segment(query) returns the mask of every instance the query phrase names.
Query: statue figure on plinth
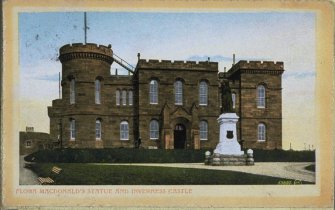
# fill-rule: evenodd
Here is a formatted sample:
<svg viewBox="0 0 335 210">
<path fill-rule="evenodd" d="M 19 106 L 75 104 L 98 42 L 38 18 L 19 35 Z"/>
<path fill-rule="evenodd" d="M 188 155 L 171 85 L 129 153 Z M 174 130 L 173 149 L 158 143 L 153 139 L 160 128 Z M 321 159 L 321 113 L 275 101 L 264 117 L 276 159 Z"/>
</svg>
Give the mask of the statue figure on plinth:
<svg viewBox="0 0 335 210">
<path fill-rule="evenodd" d="M 239 118 L 235 112 L 233 108 L 232 94 L 231 90 L 229 86 L 229 82 L 225 77 L 220 81 L 221 97 L 221 112 L 219 117 L 218 122 L 220 126 L 219 137 L 219 142 L 213 152 L 213 154 L 211 157 L 209 151 L 206 155 L 206 159 L 205 164 L 216 166 L 225 165 L 254 165 L 253 150 L 249 150 L 248 154 L 244 154 L 244 150 L 241 150 L 241 146 L 238 142 L 237 137 L 237 132 L 236 125 Z"/>
<path fill-rule="evenodd" d="M 224 113 L 234 113 L 233 107 L 232 96 L 231 90 L 229 85 L 229 81 L 226 79 L 224 79 L 220 81 L 221 85 L 221 114 Z"/>
<path fill-rule="evenodd" d="M 218 122 L 220 126 L 220 136 L 219 143 L 214 151 L 214 154 L 225 155 L 242 155 L 245 153 L 241 149 L 241 147 L 237 140 L 236 124 L 239 118 L 235 112 L 233 108 L 232 95 L 228 80 L 224 78 L 220 82 L 221 96 L 221 100 L 222 105 L 221 109 L 221 113 L 218 119 Z"/>
</svg>

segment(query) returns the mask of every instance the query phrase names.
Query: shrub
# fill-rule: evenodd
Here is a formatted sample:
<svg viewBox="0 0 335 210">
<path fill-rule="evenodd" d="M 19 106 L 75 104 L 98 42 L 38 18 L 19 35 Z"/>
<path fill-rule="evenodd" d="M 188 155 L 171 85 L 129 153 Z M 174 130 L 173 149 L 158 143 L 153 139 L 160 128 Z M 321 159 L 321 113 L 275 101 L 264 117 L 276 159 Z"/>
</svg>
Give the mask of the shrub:
<svg viewBox="0 0 335 210">
<path fill-rule="evenodd" d="M 303 151 L 283 150 L 276 149 L 274 150 L 265 150 L 255 149 L 254 152 L 254 158 L 255 162 L 314 162 L 315 160 L 315 152 L 313 151 Z"/>
<path fill-rule="evenodd" d="M 205 157 L 204 156 L 205 150 L 164 150 L 158 149 L 154 150 L 148 149 L 127 149 L 123 148 L 121 149 L 65 149 L 45 150 L 41 150 L 31 154 L 25 157 L 25 160 L 31 162 L 53 162 L 76 163 L 150 163 L 182 163 L 203 162 Z"/>
<path fill-rule="evenodd" d="M 143 149 L 131 149 L 123 148 L 117 149 L 113 148 L 97 149 L 74 149 L 66 148 L 68 149 L 40 150 L 25 157 L 25 160 L 29 162 L 48 162 L 71 163 L 187 163 L 204 162 L 206 149 L 198 150 L 183 150 Z M 255 162 L 315 162 L 315 151 L 296 151 L 274 150 L 254 150 L 254 156 Z"/>
</svg>

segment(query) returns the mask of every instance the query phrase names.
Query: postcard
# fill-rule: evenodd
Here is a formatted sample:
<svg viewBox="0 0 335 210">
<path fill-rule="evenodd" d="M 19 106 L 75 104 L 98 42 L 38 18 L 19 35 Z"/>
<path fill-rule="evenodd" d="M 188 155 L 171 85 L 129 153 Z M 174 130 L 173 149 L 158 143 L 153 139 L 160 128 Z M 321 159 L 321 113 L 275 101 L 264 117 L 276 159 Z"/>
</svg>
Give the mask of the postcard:
<svg viewBox="0 0 335 210">
<path fill-rule="evenodd" d="M 1 123 L 2 155 L 2 204 L 4 208 L 47 207 L 114 207 L 211 208 L 215 207 L 236 208 L 317 207 L 334 208 L 333 93 L 333 16 L 333 5 L 327 1 L 219 1 L 213 0 L 135 1 L 94 0 L 90 1 L 30 1 L 8 0 L 3 2 L 3 38 Z"/>
</svg>

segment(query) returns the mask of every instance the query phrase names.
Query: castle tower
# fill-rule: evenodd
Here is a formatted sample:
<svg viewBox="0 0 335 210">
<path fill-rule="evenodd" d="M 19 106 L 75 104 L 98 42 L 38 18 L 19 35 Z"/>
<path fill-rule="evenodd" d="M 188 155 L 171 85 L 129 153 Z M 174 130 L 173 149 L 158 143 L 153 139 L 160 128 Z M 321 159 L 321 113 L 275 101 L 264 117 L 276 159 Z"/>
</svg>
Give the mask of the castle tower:
<svg viewBox="0 0 335 210">
<path fill-rule="evenodd" d="M 240 143 L 244 148 L 267 149 L 282 149 L 282 75 L 284 71 L 284 62 L 262 61 L 246 61 L 242 60 L 237 63 L 226 73 L 226 77 L 230 80 L 230 86 L 232 90 L 235 111 L 240 118 L 237 126 L 238 128 L 237 132 Z"/>
<path fill-rule="evenodd" d="M 113 52 L 110 45 L 108 47 L 94 44 L 86 44 L 76 43 L 78 44 L 66 45 L 60 48 L 60 54 L 59 59 L 62 64 L 62 99 L 53 100 L 52 106 L 47 108 L 50 119 L 50 133 L 52 139 L 62 141 L 62 146 L 67 147 L 82 147 L 101 148 L 105 144 L 102 140 L 103 133 L 102 122 L 108 119 L 104 116 L 108 115 L 108 110 L 106 106 L 102 106 L 107 102 L 105 83 L 105 79 L 110 76 L 110 68 L 113 61 Z"/>
</svg>

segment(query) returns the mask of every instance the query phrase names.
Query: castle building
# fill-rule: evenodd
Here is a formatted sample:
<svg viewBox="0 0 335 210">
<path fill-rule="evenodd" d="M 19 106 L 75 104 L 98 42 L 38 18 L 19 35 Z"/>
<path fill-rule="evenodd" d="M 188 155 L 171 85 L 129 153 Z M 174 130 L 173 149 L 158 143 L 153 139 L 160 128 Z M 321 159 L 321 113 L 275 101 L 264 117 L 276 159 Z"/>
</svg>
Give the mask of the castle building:
<svg viewBox="0 0 335 210">
<path fill-rule="evenodd" d="M 64 147 L 79 148 L 131 148 L 139 146 L 151 149 L 190 149 L 215 148 L 219 140 L 219 126 L 216 120 L 220 114 L 220 87 L 219 79 L 228 79 L 232 90 L 233 108 L 239 117 L 237 137 L 244 148 L 274 149 L 282 147 L 282 97 L 281 76 L 284 71 L 283 62 L 240 61 L 233 65 L 231 69 L 224 73 L 218 71 L 218 63 L 207 61 L 199 62 L 191 61 L 149 60 L 139 59 L 133 73 L 128 75 L 112 75 L 110 70 L 112 62 L 123 63 L 120 59 L 114 55 L 111 46 L 105 46 L 87 43 L 67 45 L 60 48 L 60 54 L 59 58 L 62 64 L 62 99 L 52 100 L 52 106 L 47 108 L 50 119 L 50 139 L 61 140 Z"/>
<path fill-rule="evenodd" d="M 19 134 L 19 154 L 22 155 L 27 155 L 42 149 L 52 149 L 55 143 L 51 141 L 50 137 L 48 133 L 39 132 L 35 132 L 33 127 L 26 127 L 26 131 L 20 131 Z"/>
</svg>

